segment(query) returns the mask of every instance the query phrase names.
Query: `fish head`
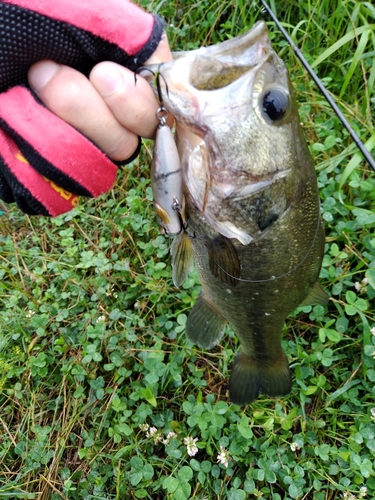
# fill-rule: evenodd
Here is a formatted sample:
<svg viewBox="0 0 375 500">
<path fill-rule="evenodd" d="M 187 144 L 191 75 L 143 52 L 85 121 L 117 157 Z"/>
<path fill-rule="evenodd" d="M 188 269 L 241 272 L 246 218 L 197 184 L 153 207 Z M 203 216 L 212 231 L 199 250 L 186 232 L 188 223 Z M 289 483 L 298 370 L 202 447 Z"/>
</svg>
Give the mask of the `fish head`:
<svg viewBox="0 0 375 500">
<path fill-rule="evenodd" d="M 287 70 L 283 62 L 272 48 L 266 24 L 259 21 L 249 32 L 214 46 L 173 54 L 174 61 L 147 68 L 162 75 L 161 81 L 162 105 L 175 116 L 179 151 L 182 164 L 184 182 L 193 204 L 215 230 L 229 238 L 236 238 L 245 245 L 252 241 L 259 229 L 249 217 L 245 218 L 232 206 L 241 203 L 256 205 L 265 192 L 274 197 L 274 185 L 278 184 L 278 198 L 273 202 L 272 211 L 284 212 L 292 199 L 298 177 L 296 173 L 298 168 L 296 145 L 301 139 L 299 131 L 299 119 Z M 153 76 L 146 72 L 141 74 L 146 77 L 158 94 Z"/>
</svg>

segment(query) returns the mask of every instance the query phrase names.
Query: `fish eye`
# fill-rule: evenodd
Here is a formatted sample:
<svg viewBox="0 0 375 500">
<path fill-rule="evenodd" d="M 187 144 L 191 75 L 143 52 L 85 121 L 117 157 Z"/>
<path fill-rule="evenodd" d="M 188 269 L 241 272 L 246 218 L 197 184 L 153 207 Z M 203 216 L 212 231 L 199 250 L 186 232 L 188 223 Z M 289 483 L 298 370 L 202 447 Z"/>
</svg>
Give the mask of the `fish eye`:
<svg viewBox="0 0 375 500">
<path fill-rule="evenodd" d="M 262 102 L 262 108 L 267 117 L 273 121 L 278 121 L 282 119 L 285 115 L 289 107 L 289 97 L 285 92 L 280 89 L 273 89 L 268 91 L 263 95 Z"/>
</svg>

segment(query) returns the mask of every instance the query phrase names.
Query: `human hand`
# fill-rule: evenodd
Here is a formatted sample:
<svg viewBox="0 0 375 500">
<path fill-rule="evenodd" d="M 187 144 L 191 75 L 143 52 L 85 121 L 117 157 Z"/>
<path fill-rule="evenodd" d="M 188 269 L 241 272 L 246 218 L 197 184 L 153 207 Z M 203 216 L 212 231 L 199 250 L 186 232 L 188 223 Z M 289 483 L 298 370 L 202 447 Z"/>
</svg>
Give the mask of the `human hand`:
<svg viewBox="0 0 375 500">
<path fill-rule="evenodd" d="M 74 127 L 100 147 L 111 159 L 118 162 L 131 157 L 138 148 L 139 136 L 153 139 L 158 122 L 156 115 L 158 105 L 150 86 L 142 77 L 138 76 L 136 86 L 133 72 L 123 66 L 108 61 L 100 63 L 93 68 L 88 79 L 81 73 L 73 68 L 55 63 L 51 61 L 40 61 L 30 68 L 28 77 L 30 86 L 46 106 L 55 114 Z M 165 33 L 155 52 L 144 64 L 155 64 L 173 60 Z"/>
<path fill-rule="evenodd" d="M 0 165 L 0 198 L 9 203 L 16 202 L 23 211 L 30 214 L 57 215 L 71 209 L 77 202 L 77 195 L 98 196 L 112 187 L 118 169 L 110 160 L 125 160 L 133 156 L 138 143 L 138 135 L 151 137 L 156 126 L 155 110 L 157 105 L 147 84 L 139 76 L 136 87 L 132 70 L 145 64 L 155 51 L 161 39 L 163 24 L 159 18 L 146 13 L 125 0 L 89 0 L 19 0 L 3 0 L 0 4 L 0 13 L 4 23 L 12 29 L 0 31 Z M 151 62 L 170 57 L 168 45 L 164 39 Z M 34 63 L 29 76 L 30 86 L 35 88 L 37 96 L 27 86 L 28 69 Z M 120 84 L 116 89 L 114 77 L 120 75 Z M 36 62 L 45 59 L 50 61 Z"/>
</svg>

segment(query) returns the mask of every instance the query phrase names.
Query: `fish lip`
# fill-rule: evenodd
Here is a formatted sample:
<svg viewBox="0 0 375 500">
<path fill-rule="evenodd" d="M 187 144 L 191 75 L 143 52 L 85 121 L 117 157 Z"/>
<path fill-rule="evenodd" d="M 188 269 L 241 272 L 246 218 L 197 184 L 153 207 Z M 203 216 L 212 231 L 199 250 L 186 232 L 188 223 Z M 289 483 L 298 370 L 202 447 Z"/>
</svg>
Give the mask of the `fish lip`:
<svg viewBox="0 0 375 500">
<path fill-rule="evenodd" d="M 225 62 L 228 58 L 232 58 L 234 54 L 243 53 L 251 46 L 255 44 L 262 37 L 266 36 L 268 42 L 266 47 L 271 48 L 271 44 L 268 37 L 268 29 L 266 23 L 263 21 L 258 21 L 252 28 L 243 34 L 215 45 L 207 47 L 203 47 L 190 51 L 172 52 L 173 59 L 177 60 L 183 57 L 194 57 L 198 55 L 204 54 L 205 56 L 217 58 Z"/>
<path fill-rule="evenodd" d="M 238 81 L 254 68 L 262 66 L 274 52 L 268 34 L 268 28 L 264 21 L 258 21 L 249 31 L 235 38 L 207 47 L 202 47 L 191 51 L 173 52 L 173 61 L 145 66 L 139 73 L 143 77 L 149 82 L 156 96 L 159 97 L 155 87 L 153 74 L 161 73 L 165 81 L 161 83 L 163 98 L 163 105 L 184 123 L 190 124 L 185 115 L 181 101 L 184 95 L 190 107 L 196 108 L 202 92 L 223 88 L 232 83 Z M 230 82 L 222 84 L 220 87 L 204 88 L 204 80 L 205 67 L 209 69 L 210 64 L 217 65 L 219 71 L 221 64 L 225 70 L 233 71 L 236 67 L 239 72 Z M 202 71 L 194 71 L 195 66 L 202 64 Z M 174 99 L 173 94 L 180 95 L 180 99 Z M 164 86 L 167 81 L 168 89 Z"/>
</svg>

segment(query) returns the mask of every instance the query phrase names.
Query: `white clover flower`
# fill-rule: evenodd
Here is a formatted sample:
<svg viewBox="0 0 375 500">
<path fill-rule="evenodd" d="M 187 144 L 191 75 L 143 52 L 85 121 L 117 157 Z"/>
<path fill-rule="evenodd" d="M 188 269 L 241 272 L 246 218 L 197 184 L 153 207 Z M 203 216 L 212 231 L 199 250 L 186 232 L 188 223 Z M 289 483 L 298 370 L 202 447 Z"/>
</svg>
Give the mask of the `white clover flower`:
<svg viewBox="0 0 375 500">
<path fill-rule="evenodd" d="M 296 450 L 300 449 L 300 447 L 298 443 L 296 442 L 292 442 L 290 445 L 291 451 L 295 452 Z"/>
<path fill-rule="evenodd" d="M 150 426 L 148 425 L 150 424 L 145 423 L 144 424 L 140 424 L 139 427 L 142 430 L 140 431 L 146 432 L 148 431 Z"/>
<path fill-rule="evenodd" d="M 184 438 L 184 444 L 185 444 L 187 448 L 187 452 L 189 456 L 195 456 L 198 451 L 198 449 L 195 443 L 198 441 L 198 438 L 194 438 L 187 436 L 189 437 Z"/>
<path fill-rule="evenodd" d="M 254 494 L 257 498 L 261 498 L 263 496 L 263 492 L 259 491 L 255 491 L 257 492 L 254 492 Z"/>
<path fill-rule="evenodd" d="M 175 432 L 171 431 L 167 434 L 167 435 L 165 439 L 163 440 L 163 444 L 167 445 L 168 444 L 169 444 L 170 439 L 175 438 L 177 438 L 177 434 Z"/>
<path fill-rule="evenodd" d="M 106 292 L 105 293 L 107 297 L 109 297 L 113 296 L 115 298 L 119 297 L 118 296 L 118 295 L 115 291 L 114 293 L 114 288 L 115 288 L 114 284 L 110 284 L 112 285 L 109 285 Z"/>
<path fill-rule="evenodd" d="M 26 313 L 26 317 L 28 318 L 31 318 L 35 313 L 35 311 L 30 310 Z"/>
<path fill-rule="evenodd" d="M 149 438 L 154 436 L 157 432 L 157 428 L 155 427 L 150 427 L 147 429 L 146 436 Z"/>
<path fill-rule="evenodd" d="M 153 438 L 155 444 L 158 444 L 161 440 L 162 442 L 162 434 L 158 430 L 156 427 L 149 427 L 146 432 L 146 437 L 149 438 Z"/>
<path fill-rule="evenodd" d="M 370 330 L 371 334 L 375 336 L 375 327 L 372 327 Z"/>
<path fill-rule="evenodd" d="M 366 291 L 367 290 L 368 280 L 369 279 L 365 278 L 360 282 L 356 282 L 354 286 L 356 290 L 360 293 L 362 293 Z"/>
<path fill-rule="evenodd" d="M 161 432 L 157 432 L 153 437 L 154 439 L 154 443 L 157 444 L 158 444 L 158 443 L 163 441 L 163 436 Z"/>
<path fill-rule="evenodd" d="M 223 465 L 227 468 L 230 457 L 228 450 L 225 448 L 221 446 L 220 448 L 220 452 L 217 457 L 217 462 Z"/>
<path fill-rule="evenodd" d="M 375 419 L 375 408 L 371 408 L 370 413 L 371 411 L 371 419 Z"/>
<path fill-rule="evenodd" d="M 346 500 L 356 500 L 356 497 L 350 492 L 344 492 L 343 494 L 343 498 Z"/>
<path fill-rule="evenodd" d="M 360 498 L 362 498 L 366 496 L 367 496 L 367 488 L 366 486 L 362 486 L 359 491 L 360 495 Z"/>
<path fill-rule="evenodd" d="M 105 315 L 101 315 L 97 320 L 97 323 L 105 322 L 106 320 L 106 319 Z"/>
</svg>

